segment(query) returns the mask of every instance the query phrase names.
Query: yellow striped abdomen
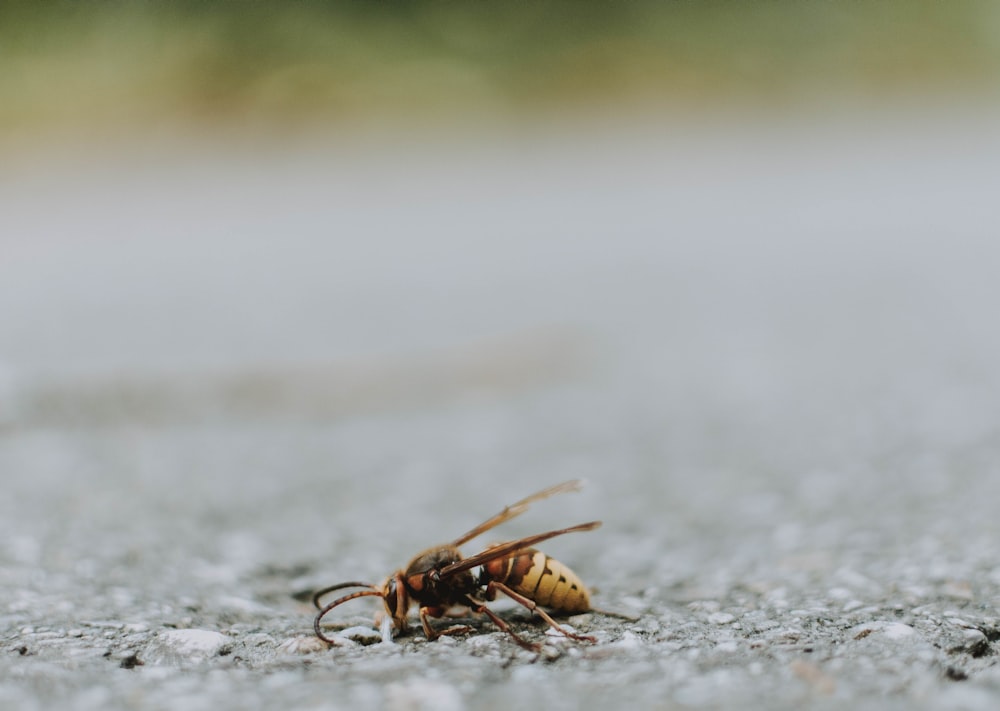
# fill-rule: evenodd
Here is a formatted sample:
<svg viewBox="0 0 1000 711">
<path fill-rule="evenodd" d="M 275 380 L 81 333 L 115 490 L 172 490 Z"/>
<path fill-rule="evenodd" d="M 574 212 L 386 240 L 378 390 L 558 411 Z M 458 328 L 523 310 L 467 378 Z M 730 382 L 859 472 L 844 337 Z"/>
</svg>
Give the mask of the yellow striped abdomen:
<svg viewBox="0 0 1000 711">
<path fill-rule="evenodd" d="M 511 557 L 492 561 L 483 567 L 490 579 L 502 583 L 539 604 L 555 611 L 569 613 L 582 613 L 590 610 L 589 591 L 577 575 L 566 565 L 535 549 L 526 549 Z"/>
</svg>

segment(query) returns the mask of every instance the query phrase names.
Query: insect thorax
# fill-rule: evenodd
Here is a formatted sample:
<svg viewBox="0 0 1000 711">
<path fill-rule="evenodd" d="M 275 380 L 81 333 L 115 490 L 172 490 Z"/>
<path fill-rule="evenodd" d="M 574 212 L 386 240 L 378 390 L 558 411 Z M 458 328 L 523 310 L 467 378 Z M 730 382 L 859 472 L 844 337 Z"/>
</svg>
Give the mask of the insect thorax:
<svg viewBox="0 0 1000 711">
<path fill-rule="evenodd" d="M 478 587 L 476 581 L 472 574 L 466 571 L 441 579 L 435 580 L 429 573 L 442 570 L 447 566 L 463 559 L 457 548 L 449 546 L 443 546 L 438 548 L 430 549 L 420 554 L 411 561 L 407 567 L 404 576 L 409 594 L 422 605 L 428 606 L 457 605 L 465 604 L 468 595 L 476 593 Z"/>
<path fill-rule="evenodd" d="M 427 573 L 433 570 L 440 570 L 446 566 L 459 561 L 462 557 L 458 549 L 448 546 L 443 546 L 424 551 L 416 556 L 408 565 L 404 574 L 406 578 Z"/>
</svg>

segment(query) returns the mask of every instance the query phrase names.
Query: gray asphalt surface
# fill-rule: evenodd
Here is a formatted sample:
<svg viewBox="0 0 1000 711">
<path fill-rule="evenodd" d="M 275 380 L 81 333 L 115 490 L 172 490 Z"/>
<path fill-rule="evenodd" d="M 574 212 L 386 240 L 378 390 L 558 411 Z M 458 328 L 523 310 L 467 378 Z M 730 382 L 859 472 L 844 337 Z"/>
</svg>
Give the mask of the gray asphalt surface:
<svg viewBox="0 0 1000 711">
<path fill-rule="evenodd" d="M 995 709 L 1000 701 L 1000 523 L 1000 344 L 996 180 L 1000 135 L 994 110 L 957 110 L 772 121 L 642 120 L 574 128 L 486 129 L 452 136 L 327 139 L 278 149 L 181 143 L 6 166 L 0 177 L 0 709 L 475 708 L 860 708 Z M 376 600 L 354 601 L 329 618 L 343 645 L 327 650 L 312 638 L 312 609 L 295 594 L 343 580 L 379 581 L 424 547 L 445 542 L 531 491 L 571 478 L 587 479 L 585 491 L 553 498 L 466 548 L 600 518 L 602 529 L 553 539 L 543 547 L 593 585 L 595 605 L 635 615 L 635 622 L 589 613 L 566 621 L 597 644 L 567 643 L 508 603 L 495 606 L 523 635 L 546 643 L 540 655 L 524 651 L 484 621 L 472 620 L 476 633 L 426 642 L 418 632 L 384 645 L 372 631 Z"/>
</svg>

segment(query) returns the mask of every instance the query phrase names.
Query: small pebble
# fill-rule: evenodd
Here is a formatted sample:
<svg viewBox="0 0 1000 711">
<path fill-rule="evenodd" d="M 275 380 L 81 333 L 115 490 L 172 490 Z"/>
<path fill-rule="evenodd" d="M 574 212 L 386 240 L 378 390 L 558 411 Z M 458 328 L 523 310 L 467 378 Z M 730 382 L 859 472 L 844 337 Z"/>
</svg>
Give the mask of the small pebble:
<svg viewBox="0 0 1000 711">
<path fill-rule="evenodd" d="M 718 601 L 712 600 L 697 600 L 688 604 L 688 608 L 694 611 L 715 612 L 719 610 L 721 606 Z"/>
<path fill-rule="evenodd" d="M 941 588 L 941 593 L 946 596 L 955 599 L 969 601 L 973 599 L 973 592 L 971 584 L 967 581 L 956 581 L 952 580 L 943 584 Z"/>
<path fill-rule="evenodd" d="M 987 655 L 990 651 L 990 646 L 987 636 L 981 631 L 977 629 L 962 629 L 956 636 L 953 642 L 947 646 L 947 651 L 952 654 L 959 653 L 969 654 L 975 657 L 979 657 Z"/>
<path fill-rule="evenodd" d="M 385 707 L 392 710 L 398 709 L 403 710 L 433 709 L 437 711 L 460 711 L 464 706 L 461 695 L 456 688 L 446 683 L 422 678 L 414 678 L 407 681 L 388 684 L 386 691 Z"/>
<path fill-rule="evenodd" d="M 883 627 L 882 632 L 888 639 L 895 640 L 901 640 L 912 636 L 916 633 L 912 626 L 901 623 L 889 623 Z"/>
<path fill-rule="evenodd" d="M 539 658 L 547 662 L 552 662 L 560 658 L 563 654 L 563 650 L 553 645 L 545 644 L 538 653 Z"/>
<path fill-rule="evenodd" d="M 380 632 L 369 627 L 361 626 L 353 626 L 340 631 L 336 636 L 349 639 L 359 643 L 365 646 L 382 642 L 383 638 Z"/>
<path fill-rule="evenodd" d="M 201 661 L 217 655 L 224 650 L 231 640 L 228 636 L 216 631 L 200 629 L 184 629 L 180 630 L 168 630 L 159 633 L 149 645 L 142 657 L 149 664 L 170 664 L 188 661 Z"/>
<path fill-rule="evenodd" d="M 631 632 L 626 631 L 618 641 L 614 645 L 616 648 L 624 650 L 634 650 L 640 648 L 642 645 L 642 641 L 639 636 Z"/>
<path fill-rule="evenodd" d="M 853 627 L 849 632 L 850 636 L 856 640 L 860 640 L 877 633 L 886 639 L 894 641 L 902 641 L 915 635 L 916 631 L 912 626 L 905 624 L 896 622 L 892 622 L 874 621 L 876 622 L 867 623 Z"/>
<path fill-rule="evenodd" d="M 324 642 L 314 635 L 310 635 L 291 638 L 281 643 L 277 649 L 279 653 L 285 654 L 302 655 L 322 652 L 328 649 L 328 645 Z"/>
<path fill-rule="evenodd" d="M 497 634 L 480 634 L 478 635 L 472 635 L 466 639 L 466 643 L 469 647 L 477 649 L 496 649 L 499 645 Z"/>
</svg>

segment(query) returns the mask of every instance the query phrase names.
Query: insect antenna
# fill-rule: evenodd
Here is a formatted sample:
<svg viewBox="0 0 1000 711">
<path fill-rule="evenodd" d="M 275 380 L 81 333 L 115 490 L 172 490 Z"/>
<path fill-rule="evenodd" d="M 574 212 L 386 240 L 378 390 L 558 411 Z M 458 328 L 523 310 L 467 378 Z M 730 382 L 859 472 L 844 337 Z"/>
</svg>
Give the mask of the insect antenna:
<svg viewBox="0 0 1000 711">
<path fill-rule="evenodd" d="M 368 596 L 376 596 L 383 597 L 382 591 L 375 586 L 367 585 L 356 583 L 345 583 L 339 585 L 324 589 L 317 594 L 317 598 L 322 594 L 339 588 L 365 586 L 372 589 L 358 591 L 339 598 L 325 606 L 321 608 L 314 620 L 314 630 L 317 636 L 325 642 L 332 645 L 336 643 L 331 639 L 325 636 L 321 631 L 320 624 L 323 617 L 334 608 L 344 603 L 357 598 Z"/>
<path fill-rule="evenodd" d="M 367 583 L 351 581 L 337 584 L 323 588 L 313 593 L 312 602 L 317 609 L 321 609 L 320 599 L 330 592 L 341 589 L 353 587 L 370 588 L 375 589 L 377 586 Z"/>
</svg>

